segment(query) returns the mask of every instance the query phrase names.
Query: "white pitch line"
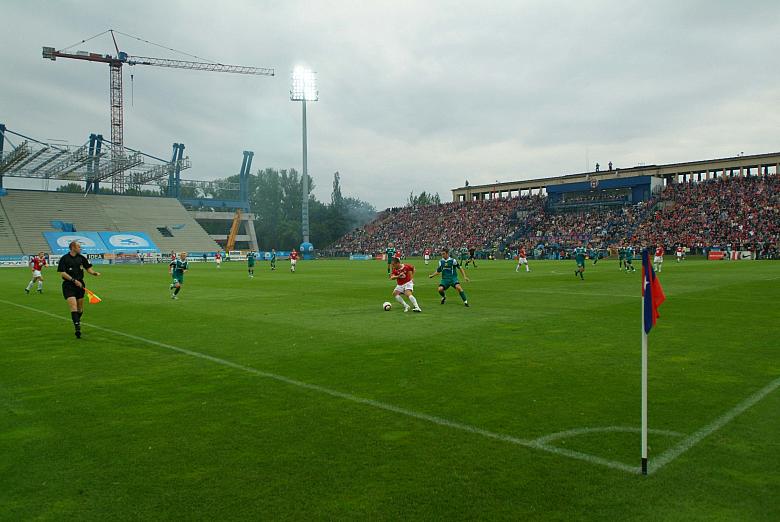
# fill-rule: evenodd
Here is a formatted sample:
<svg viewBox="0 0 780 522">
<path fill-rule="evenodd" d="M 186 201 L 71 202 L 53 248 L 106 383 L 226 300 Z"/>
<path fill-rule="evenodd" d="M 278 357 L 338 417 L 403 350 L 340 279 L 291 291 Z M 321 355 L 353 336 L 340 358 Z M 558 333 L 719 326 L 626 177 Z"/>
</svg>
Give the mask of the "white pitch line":
<svg viewBox="0 0 780 522">
<path fill-rule="evenodd" d="M 753 406 L 775 390 L 780 386 L 780 377 L 778 377 L 763 388 L 741 402 L 723 415 L 686 438 L 654 459 L 650 460 L 648 472 L 653 474 L 677 458 L 690 449 L 706 437 L 710 435 L 724 426 Z"/>
<path fill-rule="evenodd" d="M 613 432 L 624 433 L 640 433 L 641 429 L 636 427 L 610 426 L 608 427 L 591 427 L 572 429 L 543 436 L 533 440 L 533 444 L 540 444 L 545 445 L 550 442 L 557 440 L 564 439 L 584 434 Z M 684 434 L 674 431 L 658 429 L 650 429 L 647 431 L 651 434 L 682 438 Z"/>
<path fill-rule="evenodd" d="M 531 448 L 635 474 L 639 472 L 639 468 L 626 465 L 626 464 L 583 453 L 542 444 L 529 440 L 489 431 L 478 427 L 415 411 L 374 400 L 361 397 L 260 370 L 224 359 L 198 352 L 89 323 L 83 322 L 83 325 L 115 335 L 124 337 L 201 359 L 294 386 L 356 403 L 399 414 L 438 425 L 525 447 Z M 49 316 L 64 321 L 69 321 L 69 319 L 46 311 L 0 299 L 2 303 Z"/>
</svg>

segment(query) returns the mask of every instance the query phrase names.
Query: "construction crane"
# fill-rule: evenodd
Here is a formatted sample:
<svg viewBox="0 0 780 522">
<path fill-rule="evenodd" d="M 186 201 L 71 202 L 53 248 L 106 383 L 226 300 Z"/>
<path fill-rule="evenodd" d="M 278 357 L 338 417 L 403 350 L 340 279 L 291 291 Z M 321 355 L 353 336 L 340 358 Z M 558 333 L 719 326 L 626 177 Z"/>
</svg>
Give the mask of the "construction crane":
<svg viewBox="0 0 780 522">
<path fill-rule="evenodd" d="M 43 47 L 42 58 L 54 61 L 58 58 L 65 58 L 103 63 L 108 63 L 110 70 L 110 101 L 112 158 L 118 162 L 124 154 L 123 141 L 123 101 L 122 66 L 148 65 L 161 67 L 251 75 L 271 76 L 275 75 L 274 69 L 223 64 L 217 63 L 133 56 L 119 50 L 114 32 L 143 41 L 139 38 L 110 29 L 102 33 L 80 42 L 83 43 L 110 32 L 116 52 L 116 56 L 81 51 L 74 53 L 67 52 L 50 47 Z M 125 192 L 125 174 L 121 172 L 112 177 L 112 189 L 116 192 Z"/>
</svg>

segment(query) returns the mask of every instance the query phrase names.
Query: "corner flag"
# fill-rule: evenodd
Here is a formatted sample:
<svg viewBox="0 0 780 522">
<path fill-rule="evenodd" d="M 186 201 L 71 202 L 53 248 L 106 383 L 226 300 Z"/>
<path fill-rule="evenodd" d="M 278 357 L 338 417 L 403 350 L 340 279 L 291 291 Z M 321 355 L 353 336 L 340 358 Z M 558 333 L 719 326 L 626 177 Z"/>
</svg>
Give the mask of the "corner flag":
<svg viewBox="0 0 780 522">
<path fill-rule="evenodd" d="M 85 291 L 88 297 L 88 302 L 91 304 L 96 304 L 101 302 L 102 300 L 90 290 L 85 288 Z"/>
<path fill-rule="evenodd" d="M 650 262 L 650 255 L 648 249 L 642 250 L 642 271 L 643 275 L 642 282 L 642 293 L 644 300 L 643 324 L 645 334 L 649 333 L 659 317 L 658 308 L 665 300 L 665 296 L 663 290 Z"/>
<path fill-rule="evenodd" d="M 641 355 L 642 359 L 641 382 L 641 468 L 642 474 L 647 475 L 648 471 L 647 440 L 648 428 L 647 411 L 647 400 L 648 396 L 647 379 L 648 361 L 647 336 L 659 317 L 658 308 L 665 300 L 663 290 L 650 262 L 650 253 L 646 247 L 642 252 L 642 331 L 641 336 L 642 346 Z"/>
</svg>

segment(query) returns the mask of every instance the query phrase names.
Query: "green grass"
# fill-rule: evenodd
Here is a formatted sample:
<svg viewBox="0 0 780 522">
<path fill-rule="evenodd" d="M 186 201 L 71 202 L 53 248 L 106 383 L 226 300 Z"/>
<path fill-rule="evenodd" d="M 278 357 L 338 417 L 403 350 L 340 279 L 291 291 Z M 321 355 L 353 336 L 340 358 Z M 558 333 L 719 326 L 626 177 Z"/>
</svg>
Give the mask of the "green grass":
<svg viewBox="0 0 780 522">
<path fill-rule="evenodd" d="M 83 520 L 140 519 L 410 519 L 779 520 L 780 391 L 776 390 L 661 469 L 647 477 L 489 437 L 306 388 L 97 328 L 102 327 L 207 355 L 264 372 L 523 440 L 586 427 L 638 427 L 640 419 L 640 275 L 620 273 L 614 260 L 587 265 L 585 282 L 574 278 L 574 262 L 531 262 L 532 273 L 516 273 L 511 262 L 481 262 L 466 286 L 472 308 L 464 308 L 453 291 L 443 307 L 421 261 L 416 283 L 423 314 L 380 311 L 392 289 L 380 262 L 304 261 L 292 275 L 284 262 L 274 274 L 261 262 L 254 280 L 247 280 L 244 265 L 192 265 L 179 301 L 170 300 L 166 266 L 107 266 L 91 286 L 105 301 L 86 308 L 84 338 L 76 342 L 55 273 L 49 269 L 43 296 L 22 293 L 29 273 L 22 269 L 0 269 L 3 338 L 0 351 L 0 519 Z M 668 259 L 661 280 L 668 298 L 650 338 L 650 428 L 691 435 L 780 377 L 778 340 L 780 264 L 768 262 L 708 262 L 689 260 L 679 266 Z M 580 434 L 551 442 L 556 447 L 638 467 L 639 433 L 610 431 Z M 650 463 L 682 438 L 650 434 Z M 53 313 L 55 318 L 11 303 Z"/>
</svg>

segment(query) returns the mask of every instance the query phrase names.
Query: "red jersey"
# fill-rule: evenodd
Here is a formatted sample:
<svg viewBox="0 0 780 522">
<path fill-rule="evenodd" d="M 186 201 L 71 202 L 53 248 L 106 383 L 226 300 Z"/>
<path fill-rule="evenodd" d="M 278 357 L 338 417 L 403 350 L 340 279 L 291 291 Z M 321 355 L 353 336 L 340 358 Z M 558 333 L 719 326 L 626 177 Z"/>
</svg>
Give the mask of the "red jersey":
<svg viewBox="0 0 780 522">
<path fill-rule="evenodd" d="M 42 259 L 37 256 L 33 258 L 31 262 L 33 270 L 40 271 L 43 267 L 48 265 L 47 264 L 45 259 L 46 258 Z"/>
<path fill-rule="evenodd" d="M 294 250 L 290 252 L 290 259 L 293 260 L 297 260 L 298 258 L 298 252 Z"/>
<path fill-rule="evenodd" d="M 425 255 L 429 256 L 431 252 L 430 251 L 430 250 L 426 248 L 424 251 L 424 255 Z"/>
<path fill-rule="evenodd" d="M 215 255 L 215 259 L 221 259 L 222 256 L 221 255 L 218 251 Z"/>
<path fill-rule="evenodd" d="M 676 252 L 679 254 L 683 253 L 683 248 L 681 247 L 677 247 Z"/>
<path fill-rule="evenodd" d="M 397 276 L 396 283 L 398 286 L 403 285 L 413 280 L 412 273 L 414 270 L 414 266 L 407 264 L 402 264 L 397 268 L 392 270 L 392 276 Z"/>
<path fill-rule="evenodd" d="M 526 256 L 526 252 L 524 248 L 522 248 L 519 250 L 518 257 L 521 258 L 525 258 Z"/>
<path fill-rule="evenodd" d="M 656 257 L 661 257 L 664 255 L 664 251 L 662 247 L 657 247 L 655 254 Z"/>
</svg>

